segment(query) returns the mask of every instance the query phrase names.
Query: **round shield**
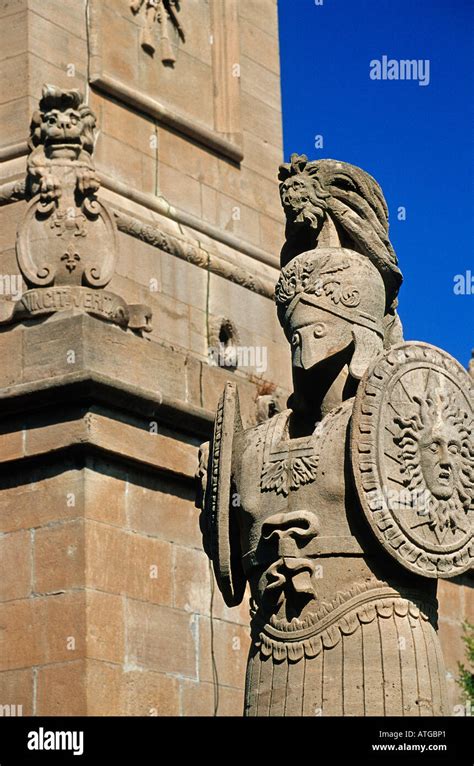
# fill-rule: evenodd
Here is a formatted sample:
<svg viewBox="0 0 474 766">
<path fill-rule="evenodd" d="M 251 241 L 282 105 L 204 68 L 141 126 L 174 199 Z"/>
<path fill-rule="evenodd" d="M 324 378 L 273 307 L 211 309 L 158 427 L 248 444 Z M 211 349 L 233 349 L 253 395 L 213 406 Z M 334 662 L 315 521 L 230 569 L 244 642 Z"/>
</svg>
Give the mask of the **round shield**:
<svg viewBox="0 0 474 766">
<path fill-rule="evenodd" d="M 354 406 L 351 430 L 351 451 L 353 471 L 362 509 L 376 537 L 388 553 L 407 569 L 425 577 L 448 578 L 462 573 L 474 565 L 474 415 L 473 380 L 459 363 L 444 351 L 425 343 L 411 342 L 395 345 L 366 372 L 359 385 Z"/>
<path fill-rule="evenodd" d="M 227 606 L 235 606 L 241 602 L 245 591 L 246 579 L 242 565 L 241 556 L 240 537 L 235 513 L 236 509 L 232 505 L 232 458 L 234 437 L 242 429 L 237 388 L 234 383 L 227 383 L 219 403 L 216 415 L 213 438 L 210 448 L 208 483 L 206 494 L 206 508 L 210 538 L 210 546 L 216 580 Z"/>
</svg>

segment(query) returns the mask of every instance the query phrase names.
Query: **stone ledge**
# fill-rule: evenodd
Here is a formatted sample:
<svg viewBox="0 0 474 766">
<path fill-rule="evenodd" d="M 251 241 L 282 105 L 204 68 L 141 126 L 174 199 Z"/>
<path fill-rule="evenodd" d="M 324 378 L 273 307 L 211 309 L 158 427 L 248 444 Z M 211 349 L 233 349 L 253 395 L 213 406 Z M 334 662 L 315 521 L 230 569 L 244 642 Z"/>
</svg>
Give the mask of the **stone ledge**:
<svg viewBox="0 0 474 766">
<path fill-rule="evenodd" d="M 0 390 L 0 420 L 7 410 L 9 414 L 22 413 L 40 407 L 72 401 L 93 401 L 150 418 L 158 418 L 166 424 L 208 439 L 212 429 L 214 417 L 213 412 L 169 396 L 162 396 L 157 392 L 126 384 L 121 381 L 93 371 L 60 374 L 51 379 L 43 379 L 35 382 L 21 383 Z"/>
<path fill-rule="evenodd" d="M 226 381 L 232 379 L 239 384 L 244 422 L 250 425 L 255 422 L 258 386 L 243 375 L 212 366 L 184 352 L 145 339 L 88 315 L 68 315 L 53 315 L 46 321 L 5 328 L 0 333 L 0 355 L 10 363 L 0 370 L 0 463 L 5 464 L 73 449 L 95 450 L 191 478 L 197 464 L 197 444 L 210 438 L 216 405 Z"/>
<path fill-rule="evenodd" d="M 194 140 L 217 154 L 237 164 L 243 160 L 242 142 L 242 135 L 236 135 L 233 140 L 220 134 L 186 115 L 179 113 L 175 108 L 145 94 L 132 89 L 119 80 L 104 73 L 95 72 L 90 78 L 90 85 L 99 91 L 116 99 L 128 107 L 144 113 L 161 124 L 171 128 Z"/>
<path fill-rule="evenodd" d="M 41 425 L 31 418 L 27 427 L 18 419 L 8 424 L 8 430 L 0 434 L 0 466 L 4 468 L 8 464 L 26 459 L 37 459 L 80 448 L 93 452 L 98 452 L 137 464 L 142 464 L 165 473 L 188 479 L 193 479 L 197 465 L 197 446 L 174 438 L 147 430 L 145 422 L 140 427 L 115 419 L 98 411 L 87 409 L 71 418 L 72 412 L 64 411 L 62 421 L 53 419 L 57 412 L 50 409 L 41 414 Z"/>
</svg>

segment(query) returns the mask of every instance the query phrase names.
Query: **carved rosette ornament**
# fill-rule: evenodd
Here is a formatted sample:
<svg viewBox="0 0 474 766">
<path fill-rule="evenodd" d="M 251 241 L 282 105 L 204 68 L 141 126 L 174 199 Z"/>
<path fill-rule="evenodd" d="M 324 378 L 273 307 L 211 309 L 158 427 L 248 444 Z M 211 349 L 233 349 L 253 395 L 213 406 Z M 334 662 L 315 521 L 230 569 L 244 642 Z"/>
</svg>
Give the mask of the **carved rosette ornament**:
<svg viewBox="0 0 474 766">
<path fill-rule="evenodd" d="M 241 602 L 247 582 L 250 591 L 252 642 L 248 658 L 244 713 L 249 716 L 380 715 L 443 715 L 449 713 L 443 661 L 437 634 L 436 579 L 457 576 L 473 565 L 474 502 L 473 385 L 469 374 L 446 353 L 425 343 L 404 343 L 396 306 L 402 276 L 388 236 L 387 206 L 376 180 L 357 167 L 333 160 L 310 161 L 296 155 L 280 171 L 282 201 L 287 217 L 286 242 L 282 250 L 280 278 L 274 292 L 278 316 L 291 348 L 294 388 L 286 410 L 248 429 L 240 421 L 237 386 L 228 383 L 219 404 L 212 443 L 201 448 L 199 472 L 201 523 L 205 550 L 213 562 L 217 583 L 229 607 Z"/>
<path fill-rule="evenodd" d="M 120 297 L 104 289 L 114 275 L 117 253 L 117 231 L 113 217 L 106 206 L 97 198 L 99 183 L 92 158 L 96 119 L 78 90 L 63 90 L 47 84 L 31 123 L 26 188 L 29 201 L 25 215 L 17 231 L 16 251 L 18 264 L 28 289 L 17 304 L 2 305 L 1 322 L 22 321 L 62 311 L 86 312 L 124 327 L 139 331 L 151 331 L 151 310 L 143 305 L 130 306 Z"/>
</svg>

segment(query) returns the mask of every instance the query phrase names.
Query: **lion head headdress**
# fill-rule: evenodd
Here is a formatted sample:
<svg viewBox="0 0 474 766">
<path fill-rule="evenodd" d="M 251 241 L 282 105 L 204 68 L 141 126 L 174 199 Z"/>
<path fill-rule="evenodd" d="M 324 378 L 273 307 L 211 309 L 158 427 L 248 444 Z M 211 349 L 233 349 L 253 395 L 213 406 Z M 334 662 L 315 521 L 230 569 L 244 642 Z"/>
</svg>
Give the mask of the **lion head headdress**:
<svg viewBox="0 0 474 766">
<path fill-rule="evenodd" d="M 281 252 L 282 275 L 276 292 L 277 302 L 283 305 L 281 283 L 290 280 L 295 281 L 294 271 L 301 267 L 300 260 L 307 262 L 308 257 L 318 265 L 318 247 L 322 257 L 327 241 L 321 235 L 324 230 L 329 228 L 335 233 L 337 246 L 347 255 L 352 254 L 353 268 L 346 271 L 348 276 L 366 260 L 367 265 L 380 275 L 383 285 L 377 289 L 382 289 L 384 306 L 383 329 L 384 346 L 388 347 L 402 339 L 401 327 L 396 311 L 398 291 L 402 281 L 402 275 L 398 266 L 397 257 L 388 237 L 388 209 L 381 188 L 372 176 L 356 166 L 332 159 L 309 161 L 306 156 L 293 154 L 290 163 L 281 165 L 279 175 L 281 200 L 286 216 L 286 240 Z M 311 279 L 296 285 L 297 292 L 313 291 Z M 288 315 L 285 304 L 279 313 L 282 324 Z M 343 277 L 340 290 L 345 289 Z"/>
</svg>

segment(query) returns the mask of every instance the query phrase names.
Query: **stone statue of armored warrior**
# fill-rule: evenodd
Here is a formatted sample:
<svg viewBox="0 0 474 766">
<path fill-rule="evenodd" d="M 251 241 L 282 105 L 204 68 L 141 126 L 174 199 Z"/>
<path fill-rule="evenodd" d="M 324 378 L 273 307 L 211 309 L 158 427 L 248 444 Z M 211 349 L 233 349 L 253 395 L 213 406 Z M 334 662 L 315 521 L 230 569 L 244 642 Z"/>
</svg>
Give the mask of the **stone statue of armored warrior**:
<svg viewBox="0 0 474 766">
<path fill-rule="evenodd" d="M 228 606 L 241 602 L 247 582 L 250 589 L 252 643 L 247 666 L 245 714 L 250 716 L 377 715 L 448 715 L 444 665 L 437 634 L 436 579 L 457 576 L 473 565 L 474 458 L 472 378 L 449 354 L 424 342 L 404 342 L 395 306 L 402 277 L 388 235 L 388 213 L 382 191 L 373 178 L 354 166 L 332 160 L 310 161 L 294 154 L 290 164 L 280 167 L 280 189 L 287 225 L 281 272 L 275 293 L 278 316 L 291 348 L 294 389 L 286 410 L 250 429 L 242 427 L 236 385 L 228 382 L 219 405 L 207 464 L 202 458 L 203 493 L 201 522 L 205 549 L 213 563 L 218 584 Z"/>
</svg>

